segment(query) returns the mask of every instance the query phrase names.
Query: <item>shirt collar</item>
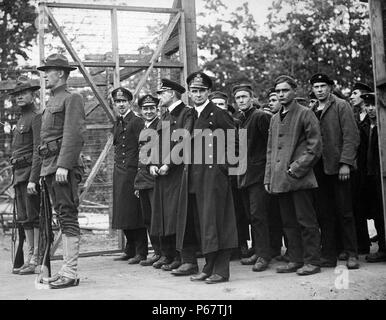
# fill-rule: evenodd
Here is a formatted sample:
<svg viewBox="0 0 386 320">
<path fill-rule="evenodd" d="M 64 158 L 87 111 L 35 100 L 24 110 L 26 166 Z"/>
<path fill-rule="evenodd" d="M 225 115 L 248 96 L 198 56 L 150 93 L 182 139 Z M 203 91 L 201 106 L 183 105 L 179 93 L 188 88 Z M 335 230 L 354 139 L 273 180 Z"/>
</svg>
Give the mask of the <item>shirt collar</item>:
<svg viewBox="0 0 386 320">
<path fill-rule="evenodd" d="M 131 111 L 130 107 L 127 112 L 121 117 L 124 119 L 125 119 L 125 118 Z"/>
<path fill-rule="evenodd" d="M 179 100 L 175 102 L 168 107 L 168 109 L 169 113 L 170 113 L 183 101 Z"/>
<path fill-rule="evenodd" d="M 203 105 L 199 106 L 200 107 L 195 106 L 195 110 L 197 111 L 198 117 L 199 117 L 201 113 L 209 103 L 211 101 L 207 100 Z"/>
<path fill-rule="evenodd" d="M 149 128 L 152 123 L 157 119 L 157 115 L 155 118 L 154 116 L 154 119 L 150 121 L 145 121 L 145 127 L 148 128 Z"/>
</svg>

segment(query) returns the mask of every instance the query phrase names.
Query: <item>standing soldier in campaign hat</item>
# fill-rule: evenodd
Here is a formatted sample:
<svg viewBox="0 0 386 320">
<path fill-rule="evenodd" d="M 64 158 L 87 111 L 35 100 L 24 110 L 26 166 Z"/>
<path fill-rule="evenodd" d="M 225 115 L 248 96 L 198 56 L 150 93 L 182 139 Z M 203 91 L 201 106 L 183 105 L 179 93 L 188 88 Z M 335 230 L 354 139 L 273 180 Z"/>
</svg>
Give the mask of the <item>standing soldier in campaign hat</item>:
<svg viewBox="0 0 386 320">
<path fill-rule="evenodd" d="M 318 100 L 318 104 L 312 110 L 319 120 L 322 137 L 322 156 L 315 166 L 315 173 L 319 187 L 316 193 L 316 204 L 319 222 L 321 229 L 321 244 L 322 248 L 321 267 L 335 267 L 337 262 L 337 240 L 340 236 L 344 249 L 348 257 L 347 266 L 350 270 L 359 268 L 355 224 L 352 207 L 351 190 L 351 172 L 356 169 L 356 155 L 359 142 L 359 132 L 355 120 L 353 111 L 348 102 L 332 94 L 332 90 L 334 83 L 328 76 L 322 73 L 317 73 L 311 77 L 310 82 L 313 90 Z"/>
<path fill-rule="evenodd" d="M 144 120 L 132 113 L 130 102 L 133 98 L 132 92 L 122 87 L 118 87 L 112 91 L 111 95 L 114 102 L 114 109 L 117 115 L 117 120 L 114 126 L 114 141 L 115 151 L 113 181 L 113 207 L 112 228 L 123 230 L 127 243 L 126 248 L 128 251 L 123 254 L 127 256 L 128 264 L 137 264 L 147 259 L 148 245 L 146 228 L 144 222 L 141 211 L 139 199 L 135 196 L 134 189 L 134 182 L 137 172 L 139 156 L 138 144 L 139 136 L 144 124 Z M 124 257 L 119 260 L 125 260 Z"/>
<path fill-rule="evenodd" d="M 41 176 L 48 189 L 54 208 L 57 213 L 63 236 L 63 256 L 64 262 L 60 271 L 52 277 L 46 280 L 53 289 L 65 288 L 78 285 L 79 281 L 77 276 L 80 236 L 80 229 L 78 219 L 78 208 L 79 204 L 78 193 L 78 186 L 82 178 L 82 171 L 80 159 L 80 153 L 84 143 L 84 135 L 86 130 L 85 121 L 84 101 L 80 94 L 70 92 L 67 87 L 67 80 L 71 71 L 77 69 L 69 65 L 67 58 L 60 54 L 53 54 L 47 57 L 45 64 L 37 69 L 43 71 L 47 89 L 50 89 L 50 96 L 42 116 L 39 153 L 42 158 Z"/>
<path fill-rule="evenodd" d="M 151 222 L 151 235 L 160 237 L 162 257 L 152 265 L 155 268 L 170 271 L 177 268 L 181 265 L 181 258 L 176 249 L 176 223 L 178 214 L 178 202 L 181 183 L 181 178 L 184 168 L 182 163 L 178 164 L 174 163 L 171 156 L 178 147 L 180 141 L 172 136 L 178 129 L 184 129 L 190 132 L 192 127 L 193 120 L 189 108 L 181 101 L 181 97 L 185 90 L 181 85 L 168 79 L 161 79 L 161 85 L 157 92 L 160 100 L 160 106 L 165 109 L 157 126 L 157 130 L 159 138 L 159 159 L 150 166 L 150 173 L 155 176 L 154 199 L 154 204 Z"/>
<path fill-rule="evenodd" d="M 215 106 L 208 98 L 212 84 L 211 80 L 204 72 L 194 72 L 187 79 L 190 97 L 195 105 L 191 112 L 194 118 L 194 134 L 191 140 L 191 156 L 192 164 L 187 164 L 184 171 L 181 189 L 177 231 L 177 247 L 181 252 L 184 264 L 176 270 L 176 274 L 186 275 L 198 272 L 197 260 L 194 254 L 196 249 L 200 244 L 206 263 L 201 273 L 191 277 L 191 281 L 204 281 L 209 284 L 224 282 L 229 280 L 229 265 L 232 249 L 237 248 L 238 244 L 237 228 L 230 180 L 228 174 L 227 150 L 232 142 L 219 138 L 217 134 L 223 133 L 226 138 L 228 129 L 231 136 L 237 130 L 231 117 L 228 113 Z M 238 148 L 235 141 L 231 147 Z M 214 139 L 207 139 L 205 132 L 208 132 L 208 137 Z M 185 264 L 186 268 L 182 269 Z"/>
<path fill-rule="evenodd" d="M 268 195 L 265 190 L 263 181 L 264 177 L 266 161 L 266 151 L 268 136 L 268 132 L 271 116 L 267 113 L 261 110 L 254 108 L 252 104 L 253 90 L 251 84 L 238 84 L 233 87 L 232 91 L 239 110 L 243 115 L 242 121 L 240 125 L 240 129 L 247 129 L 247 168 L 245 173 L 237 177 L 238 187 L 242 193 L 244 209 L 248 214 L 250 222 L 252 238 L 254 243 L 254 253 L 251 257 L 240 260 L 243 265 L 253 265 L 252 270 L 257 272 L 264 271 L 268 266 L 271 259 L 269 237 L 268 212 Z"/>
<path fill-rule="evenodd" d="M 151 220 L 152 210 L 154 206 L 154 189 L 155 177 L 150 174 L 148 164 L 149 164 L 148 159 L 149 156 L 147 152 L 141 152 L 141 150 L 145 150 L 146 144 L 151 143 L 151 140 L 156 133 L 156 129 L 160 118 L 157 116 L 159 100 L 151 95 L 147 94 L 138 100 L 138 104 L 142 117 L 145 121 L 144 126 L 140 134 L 139 141 L 139 155 L 138 170 L 135 178 L 134 185 L 135 191 L 140 201 L 142 214 L 150 239 L 154 252 L 153 256 L 140 262 L 140 265 L 145 266 L 151 266 L 161 258 L 160 237 L 151 235 Z"/>
<path fill-rule="evenodd" d="M 366 168 L 367 159 L 368 129 L 370 126 L 370 119 L 365 107 L 365 101 L 361 96 L 372 91 L 372 88 L 365 84 L 360 82 L 354 84 L 350 98 L 350 102 L 354 112 L 360 135 L 360 143 L 357 152 L 357 165 L 358 169 L 352 175 L 352 189 L 353 207 L 358 245 L 358 253 L 363 254 L 369 253 L 371 244 L 369 234 L 367 221 L 368 211 L 366 207 L 368 200 L 363 197 L 366 192 L 365 181 L 367 177 Z"/>
<path fill-rule="evenodd" d="M 38 261 L 39 229 L 39 220 L 40 200 L 39 177 L 41 165 L 41 160 L 37 150 L 40 140 L 41 114 L 34 102 L 35 98 L 34 92 L 41 87 L 35 84 L 31 80 L 21 82 L 17 82 L 16 86 L 10 94 L 13 96 L 18 107 L 20 107 L 21 115 L 17 122 L 13 135 L 11 163 L 13 167 L 13 183 L 15 191 L 18 224 L 20 223 L 25 232 L 28 249 L 28 256 L 22 268 L 14 269 L 12 273 L 17 273 L 21 275 L 28 274 L 34 274 Z"/>
</svg>

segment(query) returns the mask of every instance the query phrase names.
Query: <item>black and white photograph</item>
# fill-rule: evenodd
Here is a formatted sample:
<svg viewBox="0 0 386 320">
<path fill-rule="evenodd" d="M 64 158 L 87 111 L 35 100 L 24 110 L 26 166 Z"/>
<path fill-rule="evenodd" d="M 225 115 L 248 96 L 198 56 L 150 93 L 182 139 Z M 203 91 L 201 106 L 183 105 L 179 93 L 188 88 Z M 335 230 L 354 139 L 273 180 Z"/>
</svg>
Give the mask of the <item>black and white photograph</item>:
<svg viewBox="0 0 386 320">
<path fill-rule="evenodd" d="M 0 300 L 11 302 L 31 300 L 71 301 L 84 300 L 127 301 L 129 309 L 149 318 L 231 319 L 252 311 L 252 301 L 309 301 L 386 300 L 386 1 L 378 0 L 49 0 L 0 0 Z M 247 310 L 240 306 L 248 301 Z"/>
</svg>

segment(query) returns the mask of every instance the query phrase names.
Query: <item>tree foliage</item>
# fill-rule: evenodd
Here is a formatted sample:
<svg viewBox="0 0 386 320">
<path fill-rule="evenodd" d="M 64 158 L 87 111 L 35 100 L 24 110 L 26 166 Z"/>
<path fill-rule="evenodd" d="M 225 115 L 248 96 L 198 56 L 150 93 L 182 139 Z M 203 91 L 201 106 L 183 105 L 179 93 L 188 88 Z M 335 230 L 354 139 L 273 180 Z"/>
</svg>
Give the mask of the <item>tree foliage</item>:
<svg viewBox="0 0 386 320">
<path fill-rule="evenodd" d="M 214 73 L 216 77 L 216 89 L 223 90 L 230 94 L 230 86 L 236 81 L 245 80 L 252 82 L 259 97 L 264 97 L 266 90 L 271 87 L 274 79 L 281 74 L 293 75 L 299 82 L 301 95 L 306 95 L 308 90 L 308 81 L 313 73 L 320 72 L 325 72 L 335 79 L 341 89 L 347 89 L 356 81 L 372 82 L 371 46 L 367 4 L 352 0 L 275 0 L 269 10 L 266 23 L 269 33 L 265 35 L 261 33 L 246 2 L 225 19 L 225 13 L 219 17 L 214 25 L 204 25 L 199 30 L 199 47 L 204 53 L 201 58 L 202 67 Z M 215 14 L 215 6 L 226 8 L 220 0 L 206 0 L 206 12 L 203 17 Z"/>
</svg>

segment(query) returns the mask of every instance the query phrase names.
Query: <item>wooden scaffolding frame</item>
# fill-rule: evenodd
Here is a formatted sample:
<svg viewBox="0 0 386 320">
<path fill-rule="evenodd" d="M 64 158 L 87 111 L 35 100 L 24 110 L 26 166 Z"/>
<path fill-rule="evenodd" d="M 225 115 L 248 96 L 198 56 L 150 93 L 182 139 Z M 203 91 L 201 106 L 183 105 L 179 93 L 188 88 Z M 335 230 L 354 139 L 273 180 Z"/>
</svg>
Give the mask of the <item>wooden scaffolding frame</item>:
<svg viewBox="0 0 386 320">
<path fill-rule="evenodd" d="M 197 51 L 195 0 L 174 0 L 172 8 L 146 7 L 64 3 L 53 3 L 43 2 L 39 3 L 39 33 L 38 38 L 40 63 L 44 64 L 45 54 L 45 44 L 44 40 L 45 30 L 44 23 L 50 22 L 74 61 L 70 64 L 78 68 L 97 99 L 97 102 L 86 109 L 86 117 L 98 106 L 103 108 L 111 124 L 115 121 L 115 116 L 108 103 L 86 68 L 90 67 L 113 68 L 113 87 L 118 87 L 121 81 L 141 71 L 146 70 L 135 89 L 133 102 L 137 97 L 151 72 L 155 68 L 181 69 L 181 83 L 185 83 L 188 74 L 197 70 L 198 66 Z M 60 27 L 52 12 L 51 8 L 61 8 L 85 10 L 101 10 L 110 11 L 111 18 L 112 50 L 112 61 L 94 62 L 82 61 L 69 40 Z M 118 36 L 118 20 L 117 15 L 118 11 L 124 11 L 154 13 L 167 13 L 171 15 L 170 21 L 162 37 L 149 62 L 120 63 Z M 103 149 L 91 171 L 85 183 L 79 199 L 81 204 L 84 199 L 113 144 L 113 136 L 109 135 L 108 139 Z M 158 61 L 162 54 L 171 54 L 179 51 L 180 62 Z M 45 81 L 41 76 L 40 81 L 41 88 L 40 93 L 41 108 L 45 109 Z M 55 253 L 61 239 L 60 232 L 52 247 L 51 256 Z M 115 252 L 110 250 L 82 254 L 86 256 Z M 127 68 L 135 68 L 135 71 L 120 73 L 120 67 Z M 121 232 L 119 239 L 120 251 L 124 246 L 124 238 Z"/>
</svg>

